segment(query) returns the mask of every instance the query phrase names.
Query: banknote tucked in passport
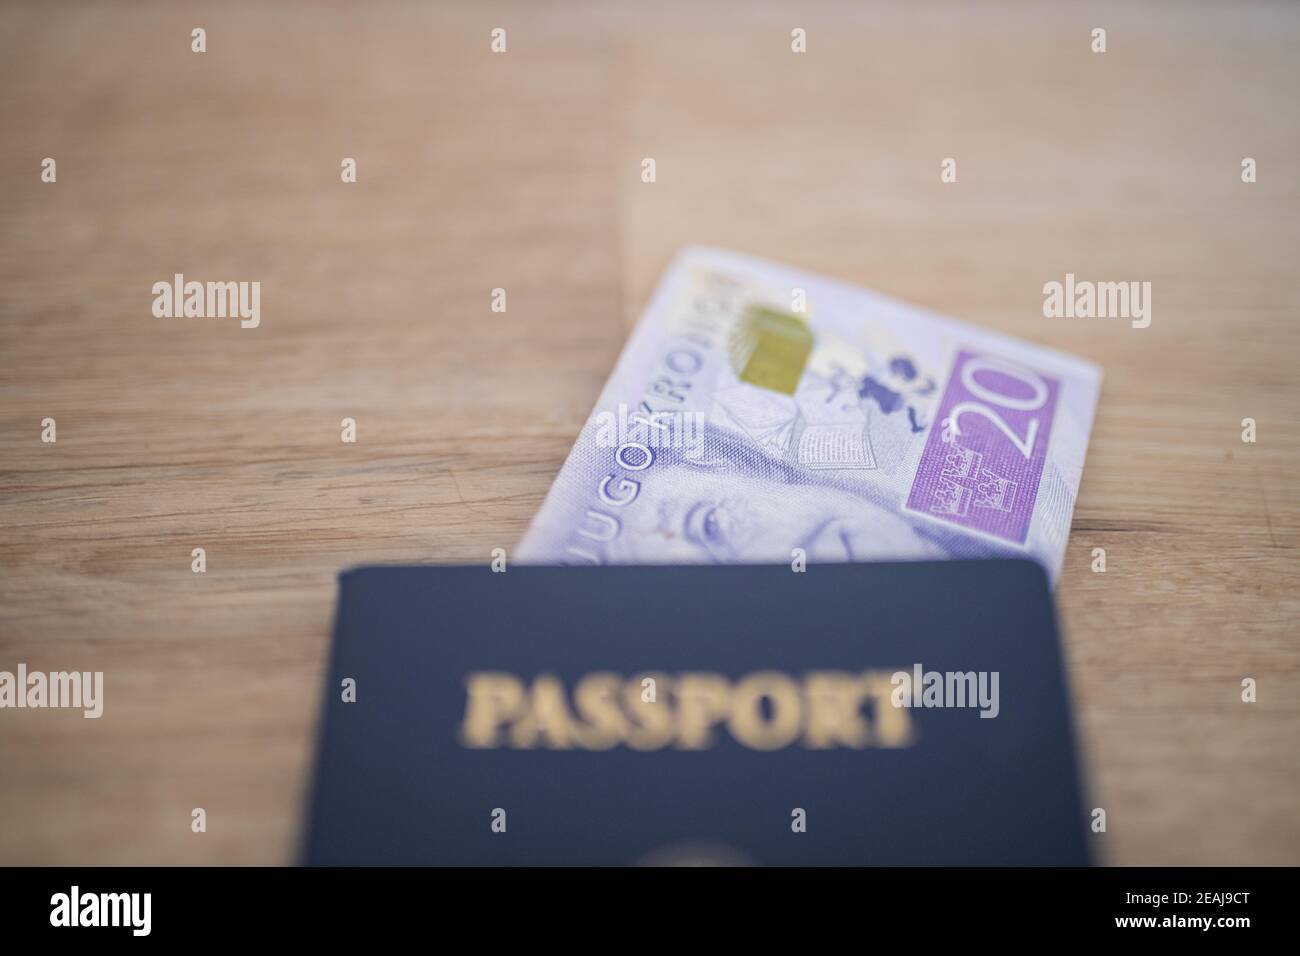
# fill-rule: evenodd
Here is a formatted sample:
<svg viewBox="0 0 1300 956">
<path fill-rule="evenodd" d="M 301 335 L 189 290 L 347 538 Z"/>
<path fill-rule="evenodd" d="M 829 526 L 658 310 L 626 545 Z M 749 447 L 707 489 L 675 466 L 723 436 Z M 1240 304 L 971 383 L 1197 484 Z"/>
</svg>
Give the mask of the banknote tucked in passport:
<svg viewBox="0 0 1300 956">
<path fill-rule="evenodd" d="M 543 564 L 786 563 L 997 557 L 1029 558 L 1041 563 L 1054 583 L 1062 563 L 1101 379 L 1100 369 L 1087 361 L 933 314 L 860 288 L 724 251 L 697 248 L 684 251 L 668 269 L 515 557 L 522 562 Z"/>
</svg>

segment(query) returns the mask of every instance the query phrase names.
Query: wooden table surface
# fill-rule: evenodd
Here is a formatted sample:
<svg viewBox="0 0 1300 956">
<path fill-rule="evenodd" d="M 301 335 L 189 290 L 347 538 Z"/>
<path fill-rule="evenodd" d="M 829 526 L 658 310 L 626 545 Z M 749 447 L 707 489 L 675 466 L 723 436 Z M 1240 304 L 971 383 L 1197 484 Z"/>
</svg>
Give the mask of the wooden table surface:
<svg viewBox="0 0 1300 956">
<path fill-rule="evenodd" d="M 1100 858 L 1113 864 L 1300 863 L 1300 601 L 1297 597 L 1300 195 L 1300 9 L 1292 5 L 787 4 L 302 4 L 4 3 L 0 24 L 0 670 L 104 670 L 107 708 L 99 721 L 72 711 L 0 711 L 0 863 L 286 863 L 295 857 L 339 569 L 363 562 L 486 562 L 493 547 L 513 548 L 544 496 L 663 267 L 683 244 L 708 243 L 783 261 L 1098 361 L 1106 374 L 1058 596 L 1089 784 L 1088 804 L 1108 811 Z M 261 324 L 153 317 L 151 284 L 180 272 L 193 279 L 261 281 Z M 1070 272 L 1087 279 L 1151 281 L 1153 322 L 1044 318 L 1042 285 Z M 958 160 L 958 182 L 940 183 L 942 158 Z M 340 442 L 341 418 L 357 419 L 358 442 Z M 507 53 L 488 50 L 495 26 L 507 28 Z M 358 160 L 358 182 L 341 183 L 342 158 Z M 1257 159 L 1258 182 L 1241 182 L 1242 157 Z M 508 312 L 489 311 L 495 287 L 508 289 Z M 1090 51 L 1092 28 L 1107 29 L 1107 53 Z M 192 28 L 207 29 L 207 53 L 191 52 Z M 657 182 L 641 183 L 641 158 L 656 159 Z M 1241 702 L 1242 678 L 1257 680 L 1258 702 Z M 807 53 L 790 52 L 793 28 L 807 30 Z M 194 547 L 207 549 L 207 573 L 191 573 Z M 191 832 L 193 807 L 207 810 L 207 833 Z M 41 442 L 43 418 L 57 419 L 57 443 Z M 57 160 L 57 182 L 41 182 L 42 158 Z M 1106 548 L 1107 573 L 1091 572 L 1093 548 Z M 1257 420 L 1258 442 L 1242 443 L 1244 417 Z"/>
</svg>

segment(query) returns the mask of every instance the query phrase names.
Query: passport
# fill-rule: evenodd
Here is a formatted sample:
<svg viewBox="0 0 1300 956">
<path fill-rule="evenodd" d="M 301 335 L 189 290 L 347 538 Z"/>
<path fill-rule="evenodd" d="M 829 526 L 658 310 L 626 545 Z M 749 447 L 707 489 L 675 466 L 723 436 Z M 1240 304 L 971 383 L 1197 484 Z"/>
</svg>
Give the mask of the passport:
<svg viewBox="0 0 1300 956">
<path fill-rule="evenodd" d="M 301 861 L 310 865 L 1083 865 L 1091 859 L 1066 683 L 1047 574 L 1038 562 L 1026 559 L 855 564 L 565 567 L 511 565 L 501 574 L 483 566 L 368 567 L 343 572 Z"/>
</svg>

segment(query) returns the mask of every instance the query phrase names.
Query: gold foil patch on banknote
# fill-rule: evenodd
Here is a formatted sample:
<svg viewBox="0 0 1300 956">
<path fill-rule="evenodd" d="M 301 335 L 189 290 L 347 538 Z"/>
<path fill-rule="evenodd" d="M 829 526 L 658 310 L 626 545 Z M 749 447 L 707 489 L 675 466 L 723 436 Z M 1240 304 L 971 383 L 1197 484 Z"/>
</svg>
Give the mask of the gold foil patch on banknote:
<svg viewBox="0 0 1300 956">
<path fill-rule="evenodd" d="M 813 349 L 813 336 L 807 325 L 798 316 L 751 304 L 743 313 L 730 334 L 728 345 L 732 368 L 739 380 L 783 394 L 794 395 Z"/>
</svg>

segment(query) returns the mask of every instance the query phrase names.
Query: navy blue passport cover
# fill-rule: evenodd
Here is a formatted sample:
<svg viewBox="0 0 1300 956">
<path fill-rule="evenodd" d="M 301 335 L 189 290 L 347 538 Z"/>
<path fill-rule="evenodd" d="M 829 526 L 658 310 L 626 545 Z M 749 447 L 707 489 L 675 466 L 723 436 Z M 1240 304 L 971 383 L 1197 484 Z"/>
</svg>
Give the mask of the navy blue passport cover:
<svg viewBox="0 0 1300 956">
<path fill-rule="evenodd" d="M 616 865 L 646 863 L 748 863 L 768 865 L 1078 865 L 1090 862 L 1066 687 L 1049 586 L 1041 569 L 1029 560 L 811 565 L 801 574 L 785 566 L 561 567 L 371 567 L 343 573 L 303 859 L 311 865 Z M 986 704 L 998 672 L 997 717 L 980 717 L 978 693 L 964 706 L 915 706 L 931 672 L 944 679 L 933 700 L 955 704 L 967 678 L 943 676 L 985 673 Z M 921 675 L 916 691 L 891 675 Z"/>
</svg>

